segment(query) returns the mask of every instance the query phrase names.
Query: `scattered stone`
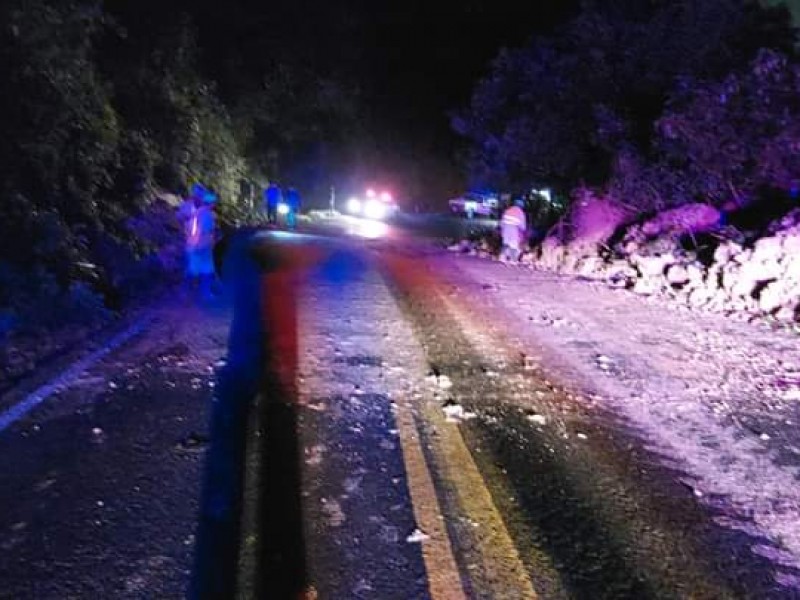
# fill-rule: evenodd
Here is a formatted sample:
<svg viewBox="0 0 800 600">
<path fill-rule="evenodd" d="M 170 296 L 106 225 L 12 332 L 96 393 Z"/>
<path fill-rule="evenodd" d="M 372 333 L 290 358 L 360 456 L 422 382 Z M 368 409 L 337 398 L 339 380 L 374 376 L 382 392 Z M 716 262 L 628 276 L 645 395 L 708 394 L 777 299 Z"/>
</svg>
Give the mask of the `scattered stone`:
<svg viewBox="0 0 800 600">
<path fill-rule="evenodd" d="M 206 435 L 195 432 L 192 432 L 177 443 L 176 449 L 180 451 L 193 453 L 204 451 L 211 439 Z"/>
<path fill-rule="evenodd" d="M 406 543 L 422 543 L 429 540 L 430 536 L 426 534 L 417 528 L 406 538 Z"/>
<path fill-rule="evenodd" d="M 532 422 L 539 425 L 545 425 L 547 422 L 546 418 L 542 415 L 538 414 L 532 414 L 527 416 L 527 419 Z"/>
<path fill-rule="evenodd" d="M 442 389 L 448 389 L 452 388 L 453 384 L 449 377 L 445 375 L 440 375 L 437 382 L 439 387 Z"/>
<path fill-rule="evenodd" d="M 687 308 L 723 313 L 732 318 L 760 319 L 768 315 L 773 322 L 796 326 L 800 309 L 800 208 L 771 223 L 754 242 L 751 236 L 760 232 L 742 232 L 730 227 L 720 227 L 720 211 L 701 202 L 663 211 L 647 221 L 624 226 L 626 213 L 620 212 L 613 201 L 586 190 L 579 190 L 571 213 L 563 220 L 570 236 L 562 236 L 563 228 L 557 228 L 528 256 L 533 267 L 603 281 L 610 287 L 630 290 L 646 299 L 665 294 Z M 707 253 L 709 243 L 713 248 L 712 264 L 701 263 L 698 255 L 702 247 Z M 610 241 L 623 226 L 622 241 L 610 247 Z M 697 249 L 685 249 L 681 240 L 690 237 Z M 709 242 L 700 238 L 699 233 L 718 240 Z"/>
<path fill-rule="evenodd" d="M 667 270 L 667 281 L 672 285 L 684 285 L 690 281 L 690 276 L 687 267 L 679 264 L 670 266 Z"/>
<path fill-rule="evenodd" d="M 466 420 L 472 419 L 476 417 L 476 413 L 464 409 L 462 405 L 454 403 L 448 403 L 443 408 L 443 412 L 445 413 L 447 422 L 453 422 L 457 423 Z"/>
<path fill-rule="evenodd" d="M 307 457 L 305 461 L 306 465 L 315 466 L 320 465 L 323 461 L 326 450 L 325 446 L 321 444 L 317 444 L 309 449 L 304 450 Z"/>
<path fill-rule="evenodd" d="M 374 589 L 369 582 L 364 579 L 360 579 L 358 583 L 353 587 L 353 594 L 356 596 L 360 596 L 368 592 L 374 591 Z"/>
<path fill-rule="evenodd" d="M 795 401 L 800 401 L 800 388 L 795 389 L 791 389 L 783 392 L 781 395 L 784 400 Z"/>
<path fill-rule="evenodd" d="M 323 511 L 328 519 L 328 525 L 332 527 L 340 527 L 346 520 L 346 516 L 342 510 L 341 506 L 337 500 L 329 500 L 323 497 L 321 501 L 323 504 Z"/>
</svg>

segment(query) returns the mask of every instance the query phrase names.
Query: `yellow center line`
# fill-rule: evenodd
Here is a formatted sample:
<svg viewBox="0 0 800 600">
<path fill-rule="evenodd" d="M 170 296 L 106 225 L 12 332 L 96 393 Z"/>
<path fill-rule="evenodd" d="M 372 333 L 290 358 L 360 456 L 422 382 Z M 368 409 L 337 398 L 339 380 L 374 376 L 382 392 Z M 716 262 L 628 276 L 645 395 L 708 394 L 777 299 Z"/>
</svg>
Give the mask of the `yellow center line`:
<svg viewBox="0 0 800 600">
<path fill-rule="evenodd" d="M 397 402 L 396 423 L 401 444 L 409 491 L 418 527 L 431 538 L 422 543 L 422 553 L 427 573 L 430 594 L 433 600 L 455 600 L 466 599 L 458 568 L 430 473 L 427 466 L 410 406 L 401 399 Z"/>
<path fill-rule="evenodd" d="M 438 434 L 432 448 L 448 485 L 453 488 L 460 510 L 476 525 L 470 533 L 471 551 L 480 558 L 480 564 L 470 565 L 470 569 L 481 570 L 480 587 L 489 586 L 492 597 L 534 600 L 538 598 L 525 566 L 484 481 L 456 425 L 444 421 L 431 407 L 423 410 L 425 418 L 435 426 Z M 458 568 L 431 476 L 420 442 L 411 407 L 406 403 L 399 401 L 396 418 L 414 513 L 419 526 L 431 538 L 422 545 L 431 596 L 435 600 L 465 598 Z"/>
<path fill-rule="evenodd" d="M 423 547 L 432 598 L 464 598 L 464 588 L 453 585 L 458 576 L 458 570 L 430 472 L 436 473 L 442 500 L 446 507 L 449 518 L 457 519 L 459 554 L 464 560 L 464 577 L 470 588 L 483 597 L 523 600 L 534 600 L 538 598 L 529 574 L 481 473 L 464 441 L 457 425 L 446 422 L 440 406 L 431 399 L 414 400 L 413 408 L 419 411 L 419 424 L 415 420 L 411 405 L 399 402 L 396 416 L 414 511 L 421 526 L 429 528 L 433 535 L 427 547 Z M 418 288 L 429 282 L 420 281 L 420 272 L 409 264 L 396 260 L 390 265 L 393 279 L 403 287 Z M 429 463 L 422 451 L 419 426 L 425 434 L 422 439 L 430 446 Z M 410 336 L 424 347 L 416 331 L 410 331 Z M 427 290 L 435 289 L 435 285 L 425 285 Z M 429 427 L 433 435 L 426 435 Z M 472 524 L 463 528 L 465 522 Z"/>
<path fill-rule="evenodd" d="M 443 473 L 443 479 L 450 486 L 460 510 L 471 522 L 473 526 L 469 533 L 470 543 L 479 560 L 479 564 L 471 564 L 470 568 L 479 579 L 476 583 L 489 589 L 485 590 L 493 598 L 513 598 L 517 600 L 536 600 L 538 596 L 524 563 L 481 473 L 464 441 L 458 426 L 447 422 L 438 407 L 428 404 L 424 410 L 424 419 L 434 427 L 437 434 L 431 438 L 435 456 Z"/>
</svg>

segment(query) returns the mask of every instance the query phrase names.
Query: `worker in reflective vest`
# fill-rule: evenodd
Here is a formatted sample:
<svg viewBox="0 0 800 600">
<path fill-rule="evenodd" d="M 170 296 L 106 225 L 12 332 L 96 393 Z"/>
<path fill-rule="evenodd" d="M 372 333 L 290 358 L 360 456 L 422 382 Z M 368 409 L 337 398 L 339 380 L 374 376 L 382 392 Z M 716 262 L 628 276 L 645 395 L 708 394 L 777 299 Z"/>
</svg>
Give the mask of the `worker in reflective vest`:
<svg viewBox="0 0 800 600">
<path fill-rule="evenodd" d="M 525 213 L 523 209 L 524 203 L 523 199 L 517 199 L 510 207 L 505 210 L 502 216 L 500 225 L 503 244 L 503 248 L 500 260 L 518 261 L 521 255 L 522 249 L 525 239 L 527 228 L 527 221 Z"/>
</svg>

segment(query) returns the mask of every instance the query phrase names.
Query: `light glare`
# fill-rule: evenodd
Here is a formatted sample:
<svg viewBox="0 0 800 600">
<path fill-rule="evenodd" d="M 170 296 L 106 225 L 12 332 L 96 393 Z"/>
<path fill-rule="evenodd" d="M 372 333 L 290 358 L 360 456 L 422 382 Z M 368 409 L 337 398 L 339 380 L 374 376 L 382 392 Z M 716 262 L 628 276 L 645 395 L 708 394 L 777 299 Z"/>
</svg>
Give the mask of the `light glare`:
<svg viewBox="0 0 800 600">
<path fill-rule="evenodd" d="M 383 219 L 386 215 L 386 207 L 380 201 L 371 200 L 365 205 L 364 210 L 364 214 L 367 218 L 377 220 Z"/>
<path fill-rule="evenodd" d="M 360 200 L 355 197 L 351 197 L 348 202 L 348 212 L 355 214 L 360 214 L 362 209 L 362 204 Z"/>
</svg>

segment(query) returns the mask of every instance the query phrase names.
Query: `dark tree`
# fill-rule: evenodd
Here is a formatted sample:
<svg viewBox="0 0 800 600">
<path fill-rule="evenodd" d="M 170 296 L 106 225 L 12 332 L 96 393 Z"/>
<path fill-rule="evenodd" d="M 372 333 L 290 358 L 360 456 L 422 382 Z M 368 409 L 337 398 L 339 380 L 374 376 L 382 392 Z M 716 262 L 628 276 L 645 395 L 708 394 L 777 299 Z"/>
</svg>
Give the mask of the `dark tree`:
<svg viewBox="0 0 800 600">
<path fill-rule="evenodd" d="M 579 16 L 550 38 L 534 37 L 524 48 L 503 51 L 494 63 L 491 72 L 475 89 L 470 107 L 454 118 L 454 127 L 471 142 L 473 173 L 500 186 L 528 188 L 533 184 L 548 185 L 566 193 L 579 184 L 606 185 L 620 162 L 649 164 L 653 160 L 655 125 L 679 82 L 717 80 L 747 64 L 764 47 L 792 54 L 794 37 L 785 9 L 765 9 L 756 3 L 739 0 L 684 0 L 670 3 L 618 0 L 614 2 L 587 2 Z"/>
</svg>

